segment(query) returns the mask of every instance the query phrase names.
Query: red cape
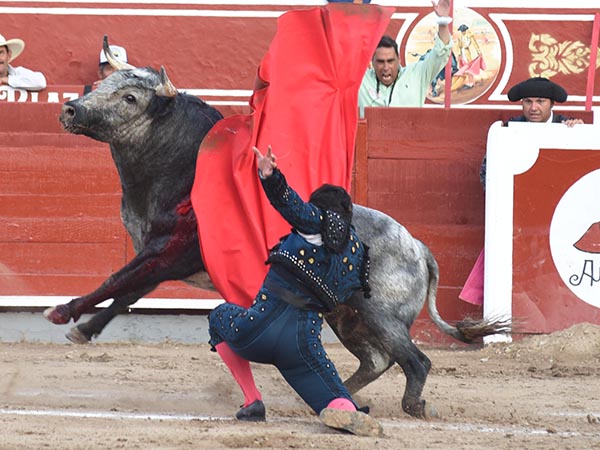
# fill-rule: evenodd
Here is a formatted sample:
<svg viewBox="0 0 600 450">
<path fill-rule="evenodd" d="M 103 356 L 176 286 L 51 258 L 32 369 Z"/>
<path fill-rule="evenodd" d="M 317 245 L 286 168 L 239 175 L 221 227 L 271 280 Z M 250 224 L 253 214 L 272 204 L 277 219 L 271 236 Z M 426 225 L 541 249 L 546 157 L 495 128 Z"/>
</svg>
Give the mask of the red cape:
<svg viewBox="0 0 600 450">
<path fill-rule="evenodd" d="M 468 63 L 462 65 L 454 75 L 455 76 L 460 76 L 468 73 L 474 76 L 479 76 L 480 72 L 486 70 L 486 64 L 482 56 L 480 55 Z"/>
<path fill-rule="evenodd" d="M 192 204 L 197 216 L 201 250 L 207 270 L 216 288 L 226 301 L 247 307 L 251 304 L 267 272 L 265 264 L 269 249 L 291 228 L 270 205 L 259 182 L 252 146 L 256 145 L 264 153 L 270 144 L 288 183 L 305 199 L 324 182 L 350 188 L 358 113 L 357 102 L 358 89 L 373 52 L 391 17 L 393 9 L 369 5 L 338 3 L 307 10 L 288 12 L 279 18 L 277 32 L 257 72 L 261 86 L 256 88 L 250 101 L 254 113 L 229 117 L 218 122 L 204 139 L 200 149 L 191 196 Z"/>
</svg>

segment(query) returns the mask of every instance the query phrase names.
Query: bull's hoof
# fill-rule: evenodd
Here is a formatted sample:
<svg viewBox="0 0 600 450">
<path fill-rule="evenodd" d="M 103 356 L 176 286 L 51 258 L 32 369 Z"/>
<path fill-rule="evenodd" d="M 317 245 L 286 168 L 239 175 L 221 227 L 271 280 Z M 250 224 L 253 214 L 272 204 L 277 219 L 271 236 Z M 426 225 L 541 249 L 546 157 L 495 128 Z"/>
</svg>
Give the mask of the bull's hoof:
<svg viewBox="0 0 600 450">
<path fill-rule="evenodd" d="M 65 335 L 67 339 L 76 344 L 86 344 L 90 342 L 90 339 L 77 327 L 73 327 Z"/>
<path fill-rule="evenodd" d="M 438 410 L 429 403 L 426 403 L 424 409 L 424 418 L 429 420 L 430 419 L 439 419 L 441 418 L 441 414 L 437 411 Z"/>
<path fill-rule="evenodd" d="M 421 419 L 426 418 L 426 404 L 424 400 L 408 401 L 403 398 L 402 404 L 403 410 L 408 414 L 413 417 Z"/>
<path fill-rule="evenodd" d="M 64 304 L 62 305 L 58 305 L 54 307 L 47 308 L 43 313 L 44 317 L 51 322 L 55 324 L 67 324 L 70 320 L 72 316 L 71 315 L 69 307 Z"/>
<path fill-rule="evenodd" d="M 414 417 L 420 419 L 434 419 L 441 418 L 440 413 L 429 403 L 424 400 L 418 400 L 418 401 L 410 403 L 403 401 L 403 408 L 405 412 Z"/>
</svg>

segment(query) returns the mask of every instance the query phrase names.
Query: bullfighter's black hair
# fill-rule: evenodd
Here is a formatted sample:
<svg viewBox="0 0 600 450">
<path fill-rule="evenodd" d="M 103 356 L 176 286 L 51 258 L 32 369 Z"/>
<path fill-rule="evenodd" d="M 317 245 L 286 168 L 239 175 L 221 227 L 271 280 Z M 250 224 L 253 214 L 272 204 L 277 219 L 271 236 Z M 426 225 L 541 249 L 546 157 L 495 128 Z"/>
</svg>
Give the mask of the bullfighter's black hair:
<svg viewBox="0 0 600 450">
<path fill-rule="evenodd" d="M 312 193 L 309 199 L 309 202 L 324 210 L 329 210 L 338 213 L 343 219 L 349 223 L 352 221 L 352 199 L 346 190 L 342 187 L 329 184 L 324 184 Z"/>
</svg>

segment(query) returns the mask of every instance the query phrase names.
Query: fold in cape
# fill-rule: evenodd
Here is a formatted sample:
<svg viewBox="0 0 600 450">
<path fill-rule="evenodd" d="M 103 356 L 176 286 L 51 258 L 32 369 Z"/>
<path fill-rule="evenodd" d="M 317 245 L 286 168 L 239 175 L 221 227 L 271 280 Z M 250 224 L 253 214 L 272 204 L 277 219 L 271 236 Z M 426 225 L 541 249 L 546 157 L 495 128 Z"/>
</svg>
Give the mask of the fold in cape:
<svg viewBox="0 0 600 450">
<path fill-rule="evenodd" d="M 290 227 L 270 205 L 261 187 L 252 147 L 256 146 L 264 153 L 270 144 L 289 185 L 306 201 L 311 192 L 326 182 L 350 189 L 358 114 L 357 97 L 360 83 L 376 46 L 388 24 L 394 9 L 370 5 L 335 3 L 322 7 L 285 13 L 278 20 L 277 32 L 259 67 L 257 86 L 250 101 L 252 114 L 231 116 L 218 122 L 205 138 L 200 148 L 191 198 L 198 221 L 198 229 L 203 260 L 214 285 L 226 301 L 247 307 L 251 304 L 263 281 L 268 268 L 265 264 L 269 249 L 284 235 L 290 233 Z"/>
</svg>

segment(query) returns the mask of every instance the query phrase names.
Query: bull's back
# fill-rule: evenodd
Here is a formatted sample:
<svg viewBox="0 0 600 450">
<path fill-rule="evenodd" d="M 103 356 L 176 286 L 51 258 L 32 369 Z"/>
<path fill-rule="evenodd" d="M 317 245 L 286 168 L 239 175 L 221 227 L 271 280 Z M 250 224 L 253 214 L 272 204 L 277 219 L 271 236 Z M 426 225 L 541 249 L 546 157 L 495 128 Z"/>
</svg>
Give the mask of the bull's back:
<svg viewBox="0 0 600 450">
<path fill-rule="evenodd" d="M 435 259 L 425 244 L 413 237 L 403 225 L 388 215 L 376 210 L 355 204 L 353 218 L 353 223 L 359 237 L 369 248 L 369 253 L 371 261 L 370 280 L 372 291 L 372 297 L 368 303 L 378 315 L 384 314 L 391 318 L 398 318 L 409 327 L 421 310 L 426 299 L 430 276 L 428 265 L 435 264 Z"/>
</svg>

